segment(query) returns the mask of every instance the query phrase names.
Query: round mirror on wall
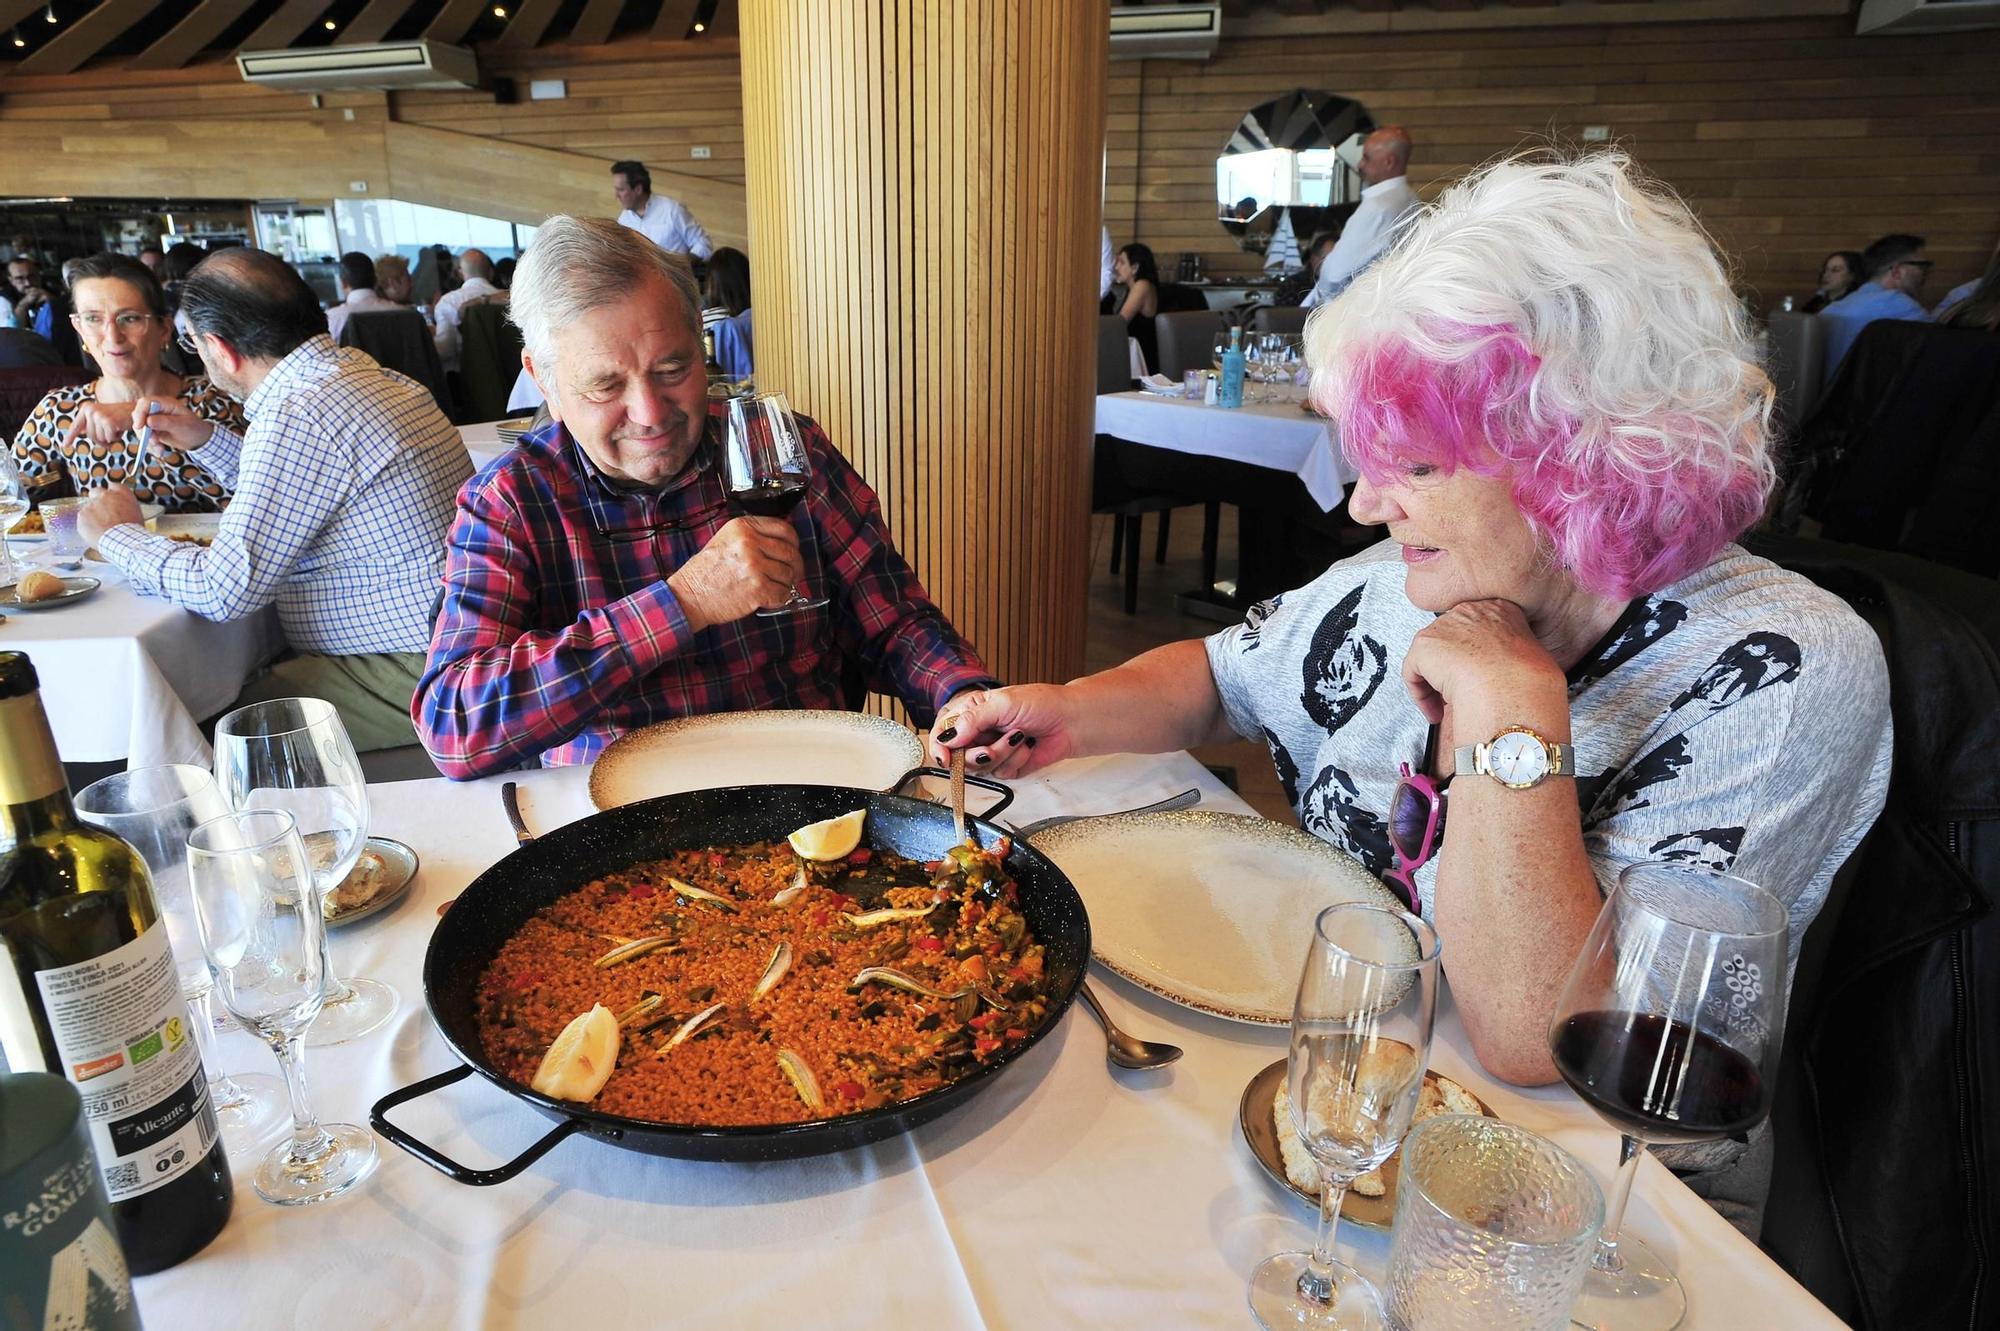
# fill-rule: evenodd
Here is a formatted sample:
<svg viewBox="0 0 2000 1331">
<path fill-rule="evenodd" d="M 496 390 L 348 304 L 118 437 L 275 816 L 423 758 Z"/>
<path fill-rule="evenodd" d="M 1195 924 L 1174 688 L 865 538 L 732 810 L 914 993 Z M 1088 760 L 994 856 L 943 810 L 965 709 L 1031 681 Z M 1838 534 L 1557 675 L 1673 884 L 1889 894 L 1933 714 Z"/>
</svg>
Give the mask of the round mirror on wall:
<svg viewBox="0 0 2000 1331">
<path fill-rule="evenodd" d="M 1326 92 L 1299 89 L 1258 105 L 1246 113 L 1216 160 L 1217 218 L 1248 252 L 1265 253 L 1284 219 L 1300 246 L 1317 231 L 1334 228 L 1359 200 L 1361 185 L 1358 169 L 1362 139 L 1376 127 L 1372 116 L 1360 102 Z"/>
</svg>

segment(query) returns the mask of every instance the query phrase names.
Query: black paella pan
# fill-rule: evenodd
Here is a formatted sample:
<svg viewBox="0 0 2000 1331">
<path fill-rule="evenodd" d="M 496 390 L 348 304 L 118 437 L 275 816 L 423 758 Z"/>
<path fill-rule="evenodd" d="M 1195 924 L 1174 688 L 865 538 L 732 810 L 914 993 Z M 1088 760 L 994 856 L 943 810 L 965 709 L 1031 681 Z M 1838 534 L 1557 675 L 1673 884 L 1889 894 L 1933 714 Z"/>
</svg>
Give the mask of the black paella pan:
<svg viewBox="0 0 2000 1331">
<path fill-rule="evenodd" d="M 1045 949 L 1049 1010 L 1041 1025 L 1022 1041 L 949 1085 L 873 1110 L 798 1123 L 748 1127 L 676 1125 L 609 1114 L 539 1094 L 503 1076 L 483 1055 L 477 1033 L 474 996 L 479 977 L 504 943 L 538 910 L 594 879 L 680 850 L 781 839 L 800 826 L 867 807 L 863 845 L 922 862 L 940 858 L 954 843 L 952 813 L 942 806 L 892 793 L 841 787 L 777 785 L 723 788 L 667 795 L 596 813 L 525 844 L 476 878 L 443 916 L 430 941 L 424 965 L 425 998 L 434 1024 L 464 1064 L 393 1092 L 374 1104 L 370 1122 L 390 1141 L 459 1182 L 476 1185 L 504 1183 L 578 1131 L 648 1154 L 707 1160 L 773 1160 L 835 1151 L 889 1137 L 928 1121 L 977 1094 L 1057 1026 L 1084 976 L 1090 953 L 1090 930 L 1083 902 L 1066 876 L 1048 859 L 1017 841 L 1004 865 L 1018 885 L 1021 912 Z M 388 1111 L 475 1073 L 554 1120 L 557 1126 L 516 1158 L 491 1170 L 466 1167 L 387 1120 Z M 1001 792 L 1002 798 L 978 817 L 967 816 L 968 835 L 987 848 L 1009 834 L 989 820 L 1013 798 L 1007 787 L 968 776 L 968 782 Z M 921 774 L 944 775 L 934 769 L 917 769 L 893 789 Z"/>
</svg>

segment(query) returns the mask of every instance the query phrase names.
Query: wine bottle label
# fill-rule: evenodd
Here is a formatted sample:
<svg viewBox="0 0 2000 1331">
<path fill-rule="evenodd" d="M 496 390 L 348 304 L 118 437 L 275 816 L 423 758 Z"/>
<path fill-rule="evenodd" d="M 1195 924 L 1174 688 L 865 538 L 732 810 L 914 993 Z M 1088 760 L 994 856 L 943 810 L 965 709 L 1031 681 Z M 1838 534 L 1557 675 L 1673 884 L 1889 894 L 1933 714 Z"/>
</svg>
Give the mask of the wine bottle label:
<svg viewBox="0 0 2000 1331">
<path fill-rule="evenodd" d="M 35 972 L 44 1010 L 63 1066 L 51 1069 L 76 1084 L 109 1199 L 113 1203 L 159 1188 L 201 1163 L 217 1133 L 198 1051 L 163 924 L 157 922 L 132 942 L 83 963 Z"/>
</svg>

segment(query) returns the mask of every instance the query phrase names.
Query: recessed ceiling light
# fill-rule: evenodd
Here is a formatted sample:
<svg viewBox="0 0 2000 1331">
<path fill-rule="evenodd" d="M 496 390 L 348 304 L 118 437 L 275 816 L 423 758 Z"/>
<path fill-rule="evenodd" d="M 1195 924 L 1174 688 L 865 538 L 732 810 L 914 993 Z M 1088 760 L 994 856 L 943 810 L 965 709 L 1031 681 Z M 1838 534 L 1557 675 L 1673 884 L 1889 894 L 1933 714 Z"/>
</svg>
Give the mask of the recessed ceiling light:
<svg viewBox="0 0 2000 1331">
<path fill-rule="evenodd" d="M 696 33 L 700 33 L 705 31 L 705 24 L 697 21 L 693 26 L 693 31 Z"/>
<path fill-rule="evenodd" d="M 330 32 L 336 30 L 338 24 L 333 20 L 329 19 L 323 22 L 323 27 Z"/>
<path fill-rule="evenodd" d="M 13 32 L 12 39 L 12 43 L 16 48 L 25 47 L 26 43 L 24 38 L 20 34 L 17 27 Z"/>
<path fill-rule="evenodd" d="M 495 5 L 492 9 L 492 13 L 494 17 L 503 19 L 507 17 L 507 11 L 503 5 Z"/>
<path fill-rule="evenodd" d="M 51 3 L 45 8 L 45 21 L 50 24 L 58 23 L 58 19 Z"/>
</svg>

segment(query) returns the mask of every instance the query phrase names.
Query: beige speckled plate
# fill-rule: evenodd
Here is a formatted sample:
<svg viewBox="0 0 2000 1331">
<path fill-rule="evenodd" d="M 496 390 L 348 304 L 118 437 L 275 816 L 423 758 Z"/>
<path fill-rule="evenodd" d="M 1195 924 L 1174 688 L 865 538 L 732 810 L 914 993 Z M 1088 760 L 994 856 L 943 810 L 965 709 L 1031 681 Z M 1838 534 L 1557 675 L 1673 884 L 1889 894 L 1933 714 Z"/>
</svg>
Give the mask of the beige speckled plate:
<svg viewBox="0 0 2000 1331">
<path fill-rule="evenodd" d="M 1090 914 L 1094 956 L 1117 974 L 1174 1002 L 1233 1020 L 1278 1026 L 1289 1023 L 1314 918 L 1326 905 L 1364 900 L 1400 909 L 1400 901 L 1351 856 L 1295 828 L 1263 819 L 1199 810 L 1089 818 L 1035 836 L 1034 848 L 1050 857 L 1075 884 Z"/>
<path fill-rule="evenodd" d="M 1287 1074 L 1288 1062 L 1282 1059 L 1264 1068 L 1246 1087 L 1239 1104 L 1239 1126 L 1253 1156 L 1276 1183 L 1317 1210 L 1321 1203 L 1318 1195 L 1299 1188 L 1285 1173 L 1274 1117 L 1275 1092 Z M 1400 1147 L 1381 1167 L 1385 1190 L 1381 1197 L 1368 1197 L 1351 1191 L 1342 1199 L 1341 1218 L 1386 1232 L 1393 1224 L 1400 1159 Z M 1466 1087 L 1487 1117 L 1497 1117 L 1486 1103 Z M 1438 1074 L 1426 1069 L 1425 1080 L 1435 1082 Z"/>
<path fill-rule="evenodd" d="M 921 743 L 910 730 L 885 718 L 840 711 L 802 710 L 728 713 L 665 722 L 623 735 L 599 755 L 588 784 L 595 807 L 607 809 L 664 794 L 740 785 L 801 784 L 884 789 L 922 761 Z"/>
</svg>

